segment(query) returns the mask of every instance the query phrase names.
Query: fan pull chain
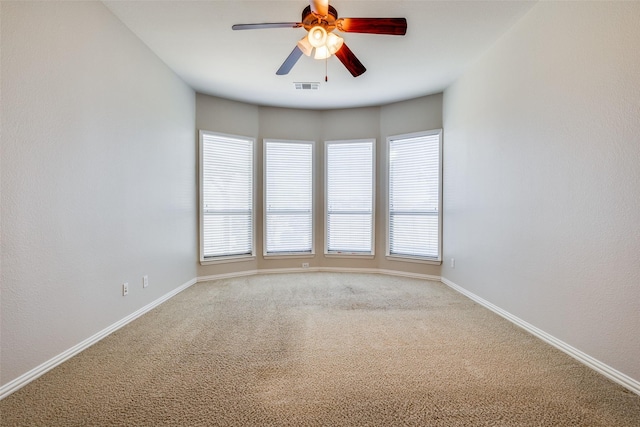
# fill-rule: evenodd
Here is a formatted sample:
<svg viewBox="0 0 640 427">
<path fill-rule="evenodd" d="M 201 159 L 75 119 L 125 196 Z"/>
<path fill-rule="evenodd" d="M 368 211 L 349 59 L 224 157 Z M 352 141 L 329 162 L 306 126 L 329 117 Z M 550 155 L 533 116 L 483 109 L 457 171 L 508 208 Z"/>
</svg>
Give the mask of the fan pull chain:
<svg viewBox="0 0 640 427">
<path fill-rule="evenodd" d="M 326 57 L 325 60 L 325 82 L 328 82 L 328 57 Z"/>
</svg>

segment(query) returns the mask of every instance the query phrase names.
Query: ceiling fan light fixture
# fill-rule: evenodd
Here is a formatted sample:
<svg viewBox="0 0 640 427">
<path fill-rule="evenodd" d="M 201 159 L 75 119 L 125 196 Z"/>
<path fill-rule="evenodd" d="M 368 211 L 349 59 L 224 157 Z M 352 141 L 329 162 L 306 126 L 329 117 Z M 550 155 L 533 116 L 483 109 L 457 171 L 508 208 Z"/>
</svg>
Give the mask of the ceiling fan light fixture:
<svg viewBox="0 0 640 427">
<path fill-rule="evenodd" d="M 320 46 L 315 49 L 315 52 L 314 59 L 324 59 L 328 58 L 332 55 L 327 47 L 327 46 Z"/>
<path fill-rule="evenodd" d="M 309 30 L 308 35 L 308 40 L 312 47 L 318 48 L 325 45 L 327 38 L 327 32 L 323 27 L 319 26 L 315 26 Z"/>
<path fill-rule="evenodd" d="M 309 56 L 311 55 L 313 48 L 313 47 L 309 41 L 307 36 L 306 36 L 299 40 L 297 44 L 298 48 L 302 51 L 304 55 Z"/>
<path fill-rule="evenodd" d="M 332 33 L 328 33 L 327 37 L 326 46 L 328 50 L 330 55 L 335 54 L 342 46 L 344 42 L 343 38 L 331 32 Z"/>
</svg>

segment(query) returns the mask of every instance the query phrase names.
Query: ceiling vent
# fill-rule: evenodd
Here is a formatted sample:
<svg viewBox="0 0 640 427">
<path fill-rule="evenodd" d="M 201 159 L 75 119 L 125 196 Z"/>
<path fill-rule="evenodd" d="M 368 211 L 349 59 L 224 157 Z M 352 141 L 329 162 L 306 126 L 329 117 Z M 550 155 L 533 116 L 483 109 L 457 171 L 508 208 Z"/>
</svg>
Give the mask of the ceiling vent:
<svg viewBox="0 0 640 427">
<path fill-rule="evenodd" d="M 319 82 L 294 82 L 295 89 L 298 90 L 318 90 L 319 88 Z"/>
</svg>

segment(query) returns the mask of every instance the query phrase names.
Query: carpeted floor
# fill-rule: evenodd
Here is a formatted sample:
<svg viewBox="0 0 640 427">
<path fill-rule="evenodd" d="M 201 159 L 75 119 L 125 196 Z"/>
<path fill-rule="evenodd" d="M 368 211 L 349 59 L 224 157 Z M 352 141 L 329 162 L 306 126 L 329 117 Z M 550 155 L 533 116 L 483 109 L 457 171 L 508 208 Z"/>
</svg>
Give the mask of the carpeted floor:
<svg viewBox="0 0 640 427">
<path fill-rule="evenodd" d="M 255 276 L 197 284 L 1 401 L 0 423 L 4 426 L 164 426 L 402 426 L 640 426 L 640 398 L 513 325 L 439 283 L 397 277 L 363 274 L 308 273 Z"/>
</svg>

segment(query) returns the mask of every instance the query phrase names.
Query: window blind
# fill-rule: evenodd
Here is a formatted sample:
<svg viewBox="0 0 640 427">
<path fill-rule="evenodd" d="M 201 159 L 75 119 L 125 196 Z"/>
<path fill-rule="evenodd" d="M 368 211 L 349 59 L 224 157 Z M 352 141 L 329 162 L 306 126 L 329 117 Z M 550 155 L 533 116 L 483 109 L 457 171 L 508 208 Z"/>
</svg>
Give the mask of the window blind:
<svg viewBox="0 0 640 427">
<path fill-rule="evenodd" d="M 326 147 L 326 253 L 373 253 L 373 186 L 374 174 L 373 170 L 374 146 L 374 140 L 353 142 L 327 142 Z"/>
<path fill-rule="evenodd" d="M 389 139 L 389 254 L 428 258 L 440 260 L 440 211 L 440 131 L 405 138 Z"/>
<path fill-rule="evenodd" d="M 239 137 L 231 137 L 202 132 L 201 136 L 202 152 L 202 224 L 203 258 L 249 254 L 253 254 L 253 140 Z"/>
<path fill-rule="evenodd" d="M 313 247 L 313 143 L 307 142 L 265 141 L 264 147 L 265 157 L 265 207 L 266 237 L 265 254 L 292 253 L 312 253 Z"/>
</svg>

